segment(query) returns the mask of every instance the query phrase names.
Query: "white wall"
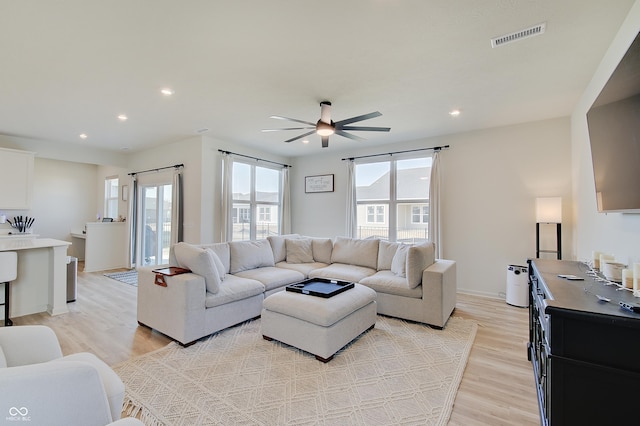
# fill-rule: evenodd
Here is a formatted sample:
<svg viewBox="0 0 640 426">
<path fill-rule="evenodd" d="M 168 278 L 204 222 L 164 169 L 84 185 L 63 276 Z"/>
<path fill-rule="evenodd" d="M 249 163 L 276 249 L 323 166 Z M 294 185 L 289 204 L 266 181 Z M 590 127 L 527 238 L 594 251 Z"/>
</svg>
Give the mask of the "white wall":
<svg viewBox="0 0 640 426">
<path fill-rule="evenodd" d="M 636 1 L 602 61 L 598 69 L 584 93 L 571 118 L 573 168 L 573 193 L 575 216 L 575 252 L 580 260 L 591 259 L 592 250 L 615 254 L 617 260 L 626 263 L 640 261 L 640 214 L 598 213 L 596 207 L 594 180 L 586 116 L 587 112 L 630 45 L 640 30 L 640 1 Z"/>
<path fill-rule="evenodd" d="M 535 256 L 535 198 L 545 196 L 563 196 L 563 258 L 572 258 L 571 165 L 570 120 L 565 118 L 472 132 L 383 147 L 369 148 L 345 152 L 329 152 L 322 156 L 295 158 L 292 172 L 292 232 L 315 236 L 345 235 L 346 165 L 341 158 L 444 145 L 452 147 L 441 152 L 443 188 L 443 257 L 458 261 L 458 290 L 467 292 L 497 297 L 506 290 L 506 269 L 509 264 L 525 264 L 527 258 Z M 304 194 L 304 176 L 335 173 L 335 191 L 331 193 Z"/>
</svg>

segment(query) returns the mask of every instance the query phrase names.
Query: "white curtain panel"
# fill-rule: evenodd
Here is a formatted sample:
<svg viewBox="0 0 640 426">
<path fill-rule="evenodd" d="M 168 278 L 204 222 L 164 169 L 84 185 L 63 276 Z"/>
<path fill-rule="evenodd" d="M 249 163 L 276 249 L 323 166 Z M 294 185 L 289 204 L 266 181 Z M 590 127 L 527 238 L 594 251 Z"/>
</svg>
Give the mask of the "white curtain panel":
<svg viewBox="0 0 640 426">
<path fill-rule="evenodd" d="M 354 238 L 357 237 L 357 213 L 356 190 L 356 183 L 355 164 L 354 160 L 349 160 L 347 163 L 348 172 L 346 212 L 346 227 L 345 236 Z"/>
<path fill-rule="evenodd" d="M 224 242 L 230 241 L 231 235 L 231 219 L 230 215 L 232 206 L 232 198 L 233 160 L 230 154 L 226 153 L 223 153 L 223 179 L 221 211 L 221 241 Z"/>
<path fill-rule="evenodd" d="M 280 230 L 280 235 L 291 233 L 291 213 L 290 190 L 290 178 L 289 167 L 283 167 L 281 174 L 282 180 L 281 203 Z"/>
<path fill-rule="evenodd" d="M 437 149 L 432 156 L 432 164 L 430 180 L 429 195 L 429 228 L 428 233 L 430 241 L 435 244 L 435 256 L 438 260 L 442 258 L 441 230 L 440 197 L 440 158 L 439 152 Z"/>
<path fill-rule="evenodd" d="M 128 212 L 127 216 L 129 233 L 129 245 L 128 250 L 129 268 L 134 268 L 136 265 L 136 250 L 137 228 L 137 177 L 135 174 L 131 176 L 129 187 L 128 202 Z"/>
<path fill-rule="evenodd" d="M 182 167 L 177 167 L 174 171 L 173 178 L 171 220 L 171 246 L 183 241 L 183 202 Z"/>
</svg>

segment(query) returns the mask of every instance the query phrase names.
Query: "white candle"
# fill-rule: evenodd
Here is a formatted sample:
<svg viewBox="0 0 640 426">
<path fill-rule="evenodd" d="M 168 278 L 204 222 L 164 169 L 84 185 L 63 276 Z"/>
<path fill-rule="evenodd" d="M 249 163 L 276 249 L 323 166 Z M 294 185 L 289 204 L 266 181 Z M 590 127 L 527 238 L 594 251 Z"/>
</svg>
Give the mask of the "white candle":
<svg viewBox="0 0 640 426">
<path fill-rule="evenodd" d="M 633 288 L 633 282 L 634 284 L 633 275 L 633 271 L 634 270 L 626 268 L 622 270 L 622 286 L 629 289 Z"/>
<path fill-rule="evenodd" d="M 639 297 L 640 297 L 640 263 L 634 263 L 633 268 L 633 292 L 634 296 Z"/>
</svg>

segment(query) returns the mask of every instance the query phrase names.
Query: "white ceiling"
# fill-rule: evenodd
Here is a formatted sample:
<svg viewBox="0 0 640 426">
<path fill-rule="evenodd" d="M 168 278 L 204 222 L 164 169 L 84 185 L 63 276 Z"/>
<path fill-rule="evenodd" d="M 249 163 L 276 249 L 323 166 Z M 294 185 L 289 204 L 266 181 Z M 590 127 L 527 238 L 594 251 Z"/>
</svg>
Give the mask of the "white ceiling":
<svg viewBox="0 0 640 426">
<path fill-rule="evenodd" d="M 224 141 L 252 146 L 282 156 L 299 156 L 322 152 L 318 135 L 311 136 L 310 144 L 282 142 L 304 132 L 292 131 L 262 133 L 260 129 L 296 126 L 270 117 L 279 115 L 315 122 L 320 118 L 319 101 L 331 100 L 334 121 L 375 111 L 384 115 L 357 125 L 392 127 L 389 133 L 356 132 L 368 141 L 358 142 L 332 135 L 328 150 L 352 148 L 354 144 L 386 144 L 569 115 L 629 10 L 634 0 L 295 0 L 132 0 L 34 0 L 30 1 L 0 0 L 0 134 L 134 151 L 195 136 L 199 129 L 210 128 L 206 135 Z M 493 49 L 489 39 L 546 21 L 546 33 Z M 170 86 L 176 93 L 168 99 L 158 91 Z M 456 107 L 463 113 L 455 119 L 447 113 Z M 125 123 L 116 118 L 122 112 L 130 117 Z"/>
</svg>

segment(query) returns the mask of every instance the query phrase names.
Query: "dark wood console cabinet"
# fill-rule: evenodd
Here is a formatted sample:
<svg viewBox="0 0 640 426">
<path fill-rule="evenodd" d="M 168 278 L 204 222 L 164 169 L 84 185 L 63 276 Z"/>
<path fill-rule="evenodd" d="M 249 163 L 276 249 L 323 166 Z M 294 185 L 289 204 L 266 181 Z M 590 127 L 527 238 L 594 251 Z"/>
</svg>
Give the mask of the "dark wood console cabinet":
<svg viewBox="0 0 640 426">
<path fill-rule="evenodd" d="M 640 424 L 638 409 L 640 405 L 640 314 L 624 310 L 619 305 L 620 300 L 632 304 L 640 303 L 629 291 L 619 289 L 614 285 L 606 285 L 587 274 L 588 268 L 584 263 L 572 261 L 529 259 L 529 333 L 528 356 L 533 365 L 542 425 L 595 425 Z M 585 279 L 574 282 L 557 276 L 561 274 L 571 274 Z M 599 301 L 597 295 L 611 299 L 610 302 Z"/>
</svg>

